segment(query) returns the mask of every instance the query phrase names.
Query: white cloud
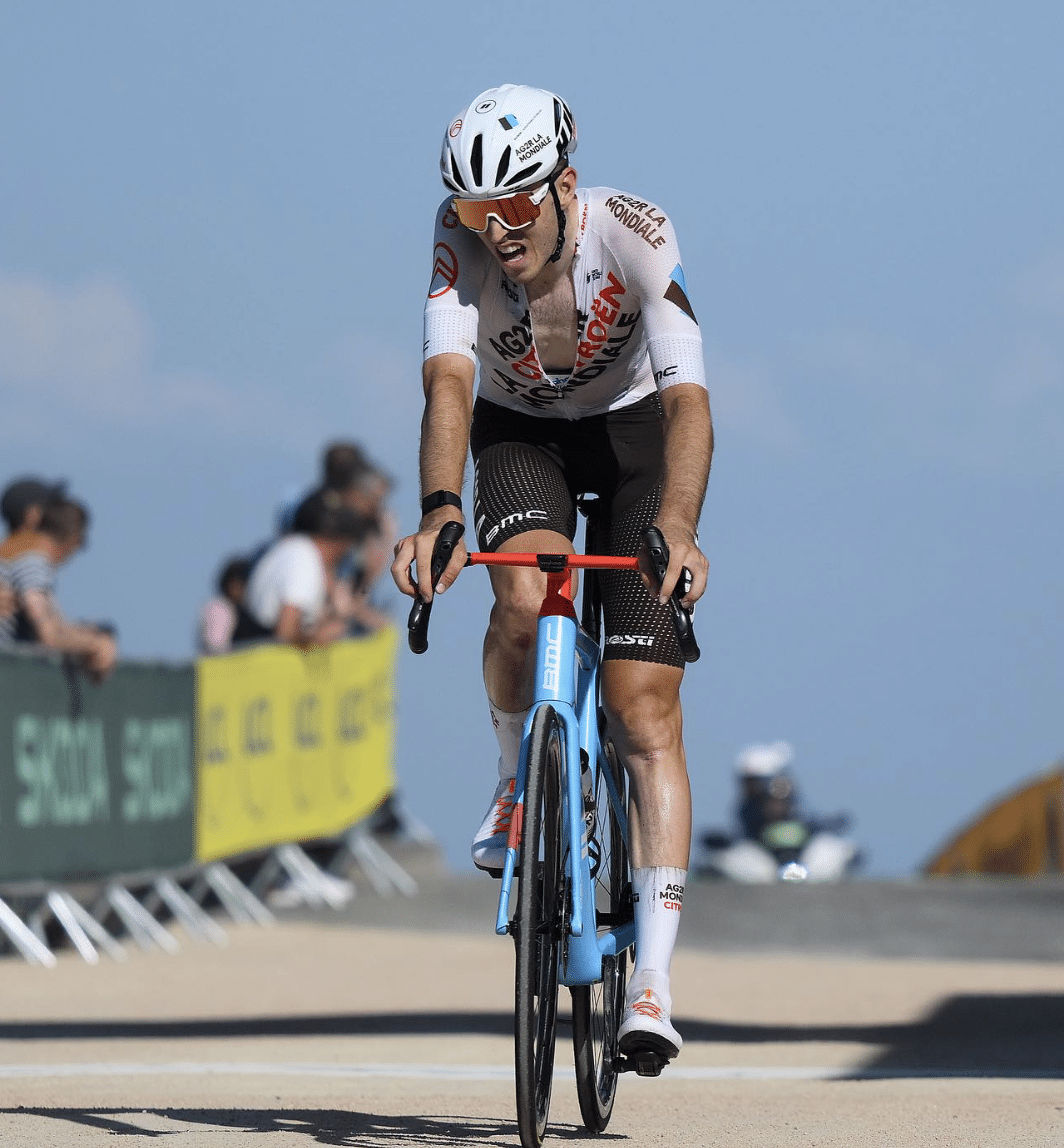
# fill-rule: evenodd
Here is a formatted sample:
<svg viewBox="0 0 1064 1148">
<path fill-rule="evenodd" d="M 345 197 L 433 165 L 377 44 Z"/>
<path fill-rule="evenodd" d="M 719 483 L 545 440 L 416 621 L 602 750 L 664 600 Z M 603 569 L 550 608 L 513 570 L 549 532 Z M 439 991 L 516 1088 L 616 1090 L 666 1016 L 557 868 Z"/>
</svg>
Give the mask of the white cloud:
<svg viewBox="0 0 1064 1148">
<path fill-rule="evenodd" d="M 0 374 L 15 384 L 41 385 L 61 391 L 73 399 L 83 387 L 98 401 L 99 391 L 115 392 L 136 384 L 143 374 L 148 338 L 147 328 L 138 310 L 114 281 L 101 278 L 64 292 L 37 280 L 0 277 Z"/>
<path fill-rule="evenodd" d="M 234 405 L 224 389 L 204 376 L 160 368 L 152 359 L 153 330 L 147 316 L 119 282 L 103 275 L 66 289 L 36 278 L 0 274 L 0 395 L 6 417 L 0 423 L 0 436 L 23 435 L 29 428 L 55 424 L 57 415 L 95 425 L 159 424 L 182 414 L 225 419 L 235 415 Z"/>
</svg>

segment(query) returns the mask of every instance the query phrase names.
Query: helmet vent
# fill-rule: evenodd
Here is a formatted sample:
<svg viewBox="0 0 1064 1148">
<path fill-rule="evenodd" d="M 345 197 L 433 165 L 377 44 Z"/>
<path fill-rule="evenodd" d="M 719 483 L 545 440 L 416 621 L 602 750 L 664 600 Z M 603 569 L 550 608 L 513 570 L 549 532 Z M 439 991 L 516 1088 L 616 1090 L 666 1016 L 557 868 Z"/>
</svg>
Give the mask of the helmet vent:
<svg viewBox="0 0 1064 1148">
<path fill-rule="evenodd" d="M 501 185 L 508 187 L 518 183 L 527 184 L 531 181 L 531 177 L 535 175 L 543 166 L 542 162 L 538 162 L 534 166 L 522 168 Z"/>
<path fill-rule="evenodd" d="M 508 145 L 500 158 L 496 172 L 494 181 L 496 185 L 503 183 L 504 177 L 508 169 L 511 155 L 511 149 Z"/>
<path fill-rule="evenodd" d="M 470 155 L 470 166 L 474 181 L 477 186 L 483 186 L 483 135 L 478 133 L 473 142 Z"/>
</svg>

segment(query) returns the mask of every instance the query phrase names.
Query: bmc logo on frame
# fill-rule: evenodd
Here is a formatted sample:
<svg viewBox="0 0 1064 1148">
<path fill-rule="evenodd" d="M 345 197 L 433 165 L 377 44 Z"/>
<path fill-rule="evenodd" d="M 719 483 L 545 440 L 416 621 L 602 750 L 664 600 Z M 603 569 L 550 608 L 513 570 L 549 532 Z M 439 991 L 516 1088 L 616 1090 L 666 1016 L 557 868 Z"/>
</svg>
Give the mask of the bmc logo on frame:
<svg viewBox="0 0 1064 1148">
<path fill-rule="evenodd" d="M 544 691 L 558 692 L 559 688 L 559 673 L 561 662 L 561 625 L 560 620 L 553 631 L 550 622 L 547 626 L 547 634 L 544 653 L 544 667 L 542 685 Z"/>
</svg>

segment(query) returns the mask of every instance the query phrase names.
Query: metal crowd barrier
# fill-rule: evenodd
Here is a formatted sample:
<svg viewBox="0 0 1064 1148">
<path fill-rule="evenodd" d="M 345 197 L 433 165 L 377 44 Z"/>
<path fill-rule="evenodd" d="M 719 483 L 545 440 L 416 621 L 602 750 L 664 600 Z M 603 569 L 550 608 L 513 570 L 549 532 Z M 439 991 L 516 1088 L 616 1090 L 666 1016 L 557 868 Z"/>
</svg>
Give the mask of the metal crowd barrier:
<svg viewBox="0 0 1064 1148">
<path fill-rule="evenodd" d="M 67 941 L 88 962 L 126 957 L 125 943 L 172 953 L 180 949 L 175 927 L 194 941 L 224 945 L 227 935 L 215 916 L 262 927 L 275 920 L 270 904 L 341 908 L 356 894 L 353 870 L 364 876 L 378 897 L 416 894 L 416 880 L 377 842 L 367 818 L 395 788 L 392 763 L 394 634 L 389 631 L 305 655 L 285 647 L 261 647 L 191 664 L 123 662 L 103 686 L 87 685 L 61 658 L 0 651 L 0 952 L 11 951 L 38 965 L 55 964 L 54 946 Z"/>
</svg>

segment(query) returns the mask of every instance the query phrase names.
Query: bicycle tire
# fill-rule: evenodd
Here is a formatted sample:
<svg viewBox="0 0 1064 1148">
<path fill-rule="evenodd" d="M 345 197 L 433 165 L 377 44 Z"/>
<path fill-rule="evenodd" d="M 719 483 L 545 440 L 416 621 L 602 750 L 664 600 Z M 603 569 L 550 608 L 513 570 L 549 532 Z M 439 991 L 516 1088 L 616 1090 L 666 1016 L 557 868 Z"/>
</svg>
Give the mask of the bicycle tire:
<svg viewBox="0 0 1064 1148">
<path fill-rule="evenodd" d="M 518 1127 L 523 1148 L 540 1148 L 548 1119 L 555 1054 L 560 940 L 563 920 L 564 882 L 561 842 L 561 725 L 553 708 L 542 705 L 535 716 L 530 735 L 521 846 L 517 869 L 519 882 L 516 914 L 512 924 L 516 947 L 515 1006 L 515 1068 Z"/>
<path fill-rule="evenodd" d="M 623 1010 L 627 968 L 627 950 L 614 957 L 603 958 L 603 979 L 594 985 L 572 987 L 573 1039 L 578 1099 L 585 1128 L 593 1132 L 603 1132 L 611 1118 L 617 1087 L 617 1034 Z M 623 834 L 609 797 L 601 769 L 597 775 L 595 797 L 595 820 L 589 850 L 596 867 L 593 882 L 595 888 L 597 929 L 599 934 L 630 920 L 633 912 L 627 850 Z M 612 743 L 605 743 L 605 758 L 623 805 L 625 800 L 625 776 Z"/>
</svg>

